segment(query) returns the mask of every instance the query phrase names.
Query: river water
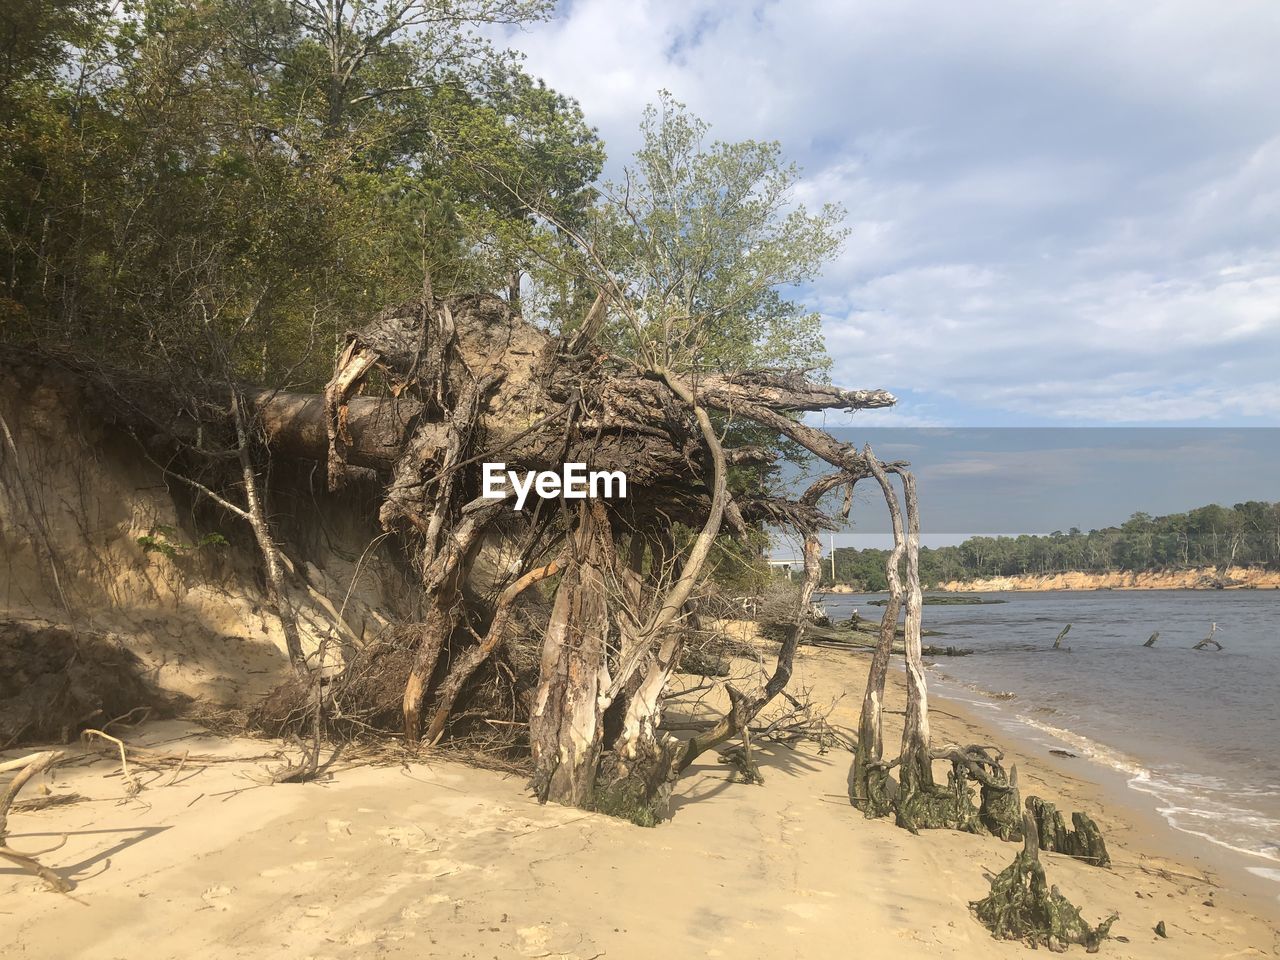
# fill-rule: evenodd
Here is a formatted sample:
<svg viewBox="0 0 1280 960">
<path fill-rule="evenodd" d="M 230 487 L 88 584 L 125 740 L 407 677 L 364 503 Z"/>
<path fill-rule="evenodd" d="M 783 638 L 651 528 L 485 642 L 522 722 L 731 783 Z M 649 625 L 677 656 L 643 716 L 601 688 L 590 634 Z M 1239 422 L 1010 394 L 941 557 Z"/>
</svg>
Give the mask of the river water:
<svg viewBox="0 0 1280 960">
<path fill-rule="evenodd" d="M 1280 883 L 1280 591 L 1144 591 L 1016 592 L 982 595 L 1005 603 L 961 606 L 931 605 L 924 608 L 924 626 L 946 635 L 925 642 L 973 649 L 974 656 L 940 659 L 929 669 L 940 694 L 959 688 L 985 702 L 997 725 L 1024 734 L 1042 734 L 1067 744 L 1072 751 L 1116 770 L 1176 829 L 1237 852 L 1250 873 Z M 845 619 L 856 606 L 864 617 L 875 618 L 881 608 L 867 605 L 868 596 L 828 595 L 821 600 L 832 620 Z M 1192 649 L 1216 621 L 1223 651 Z M 1065 624 L 1073 624 L 1059 651 L 1052 650 L 1053 640 Z M 1143 642 L 1156 630 L 1161 636 L 1152 649 Z"/>
</svg>

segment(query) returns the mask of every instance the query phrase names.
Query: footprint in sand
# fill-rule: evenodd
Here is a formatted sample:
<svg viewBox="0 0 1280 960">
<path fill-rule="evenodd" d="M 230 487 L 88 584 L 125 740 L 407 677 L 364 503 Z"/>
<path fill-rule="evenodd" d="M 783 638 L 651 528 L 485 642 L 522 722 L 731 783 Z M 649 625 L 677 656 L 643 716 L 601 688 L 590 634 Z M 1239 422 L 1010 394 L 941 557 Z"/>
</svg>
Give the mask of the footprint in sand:
<svg viewBox="0 0 1280 960">
<path fill-rule="evenodd" d="M 825 908 L 821 905 L 806 903 L 795 903 L 786 905 L 784 909 L 791 913 L 804 919 L 815 919 L 822 913 Z"/>
<path fill-rule="evenodd" d="M 520 942 L 517 948 L 520 955 L 531 958 L 559 958 L 559 960 L 577 960 L 579 954 L 574 951 L 583 945 L 583 937 L 571 929 L 568 924 L 561 922 L 554 925 L 548 924 L 539 924 L 515 930 Z M 553 944 L 564 944 L 572 942 L 572 947 L 561 947 Z"/>
<path fill-rule="evenodd" d="M 550 926 L 545 925 L 539 925 L 521 928 L 516 931 L 520 941 L 520 951 L 524 956 L 531 957 L 545 956 L 548 952 L 548 946 L 551 936 Z"/>
<path fill-rule="evenodd" d="M 444 858 L 439 858 L 426 861 L 421 865 L 422 872 L 428 879 L 437 879 L 457 873 L 472 871 L 480 869 L 476 864 L 466 863 Z"/>
<path fill-rule="evenodd" d="M 225 900 L 234 892 L 235 888 L 225 885 L 215 885 L 205 890 L 200 897 L 211 908 L 223 912 L 229 911 L 232 905 Z"/>
<path fill-rule="evenodd" d="M 420 828 L 409 826 L 396 826 L 379 829 L 376 834 L 391 846 L 411 848 L 425 852 L 437 852 L 440 848 L 439 842 L 431 838 Z"/>
<path fill-rule="evenodd" d="M 438 914 L 438 910 L 432 910 L 446 904 L 458 906 L 466 902 L 462 900 L 455 900 L 447 894 L 439 893 L 423 897 L 419 903 L 405 907 L 401 912 L 401 918 L 408 921 L 431 919 Z"/>
<path fill-rule="evenodd" d="M 533 820 L 525 817 L 511 817 L 496 828 L 501 832 L 516 834 L 523 834 L 528 832 L 535 828 L 538 824 Z"/>
</svg>

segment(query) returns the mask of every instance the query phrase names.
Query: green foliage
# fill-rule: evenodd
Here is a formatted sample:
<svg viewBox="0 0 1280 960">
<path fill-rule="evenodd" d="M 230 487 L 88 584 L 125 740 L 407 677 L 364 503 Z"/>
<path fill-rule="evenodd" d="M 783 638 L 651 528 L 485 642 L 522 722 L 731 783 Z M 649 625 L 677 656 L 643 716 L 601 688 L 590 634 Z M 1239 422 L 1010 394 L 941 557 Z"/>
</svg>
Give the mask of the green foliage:
<svg viewBox="0 0 1280 960">
<path fill-rule="evenodd" d="M 615 310 L 609 333 L 615 351 L 653 368 L 733 370 L 762 366 L 825 368 L 826 360 L 818 317 L 784 298 L 785 291 L 814 279 L 844 241 L 843 210 L 830 204 L 812 213 L 794 199 L 799 170 L 784 160 L 777 142 L 708 142 L 709 127 L 664 91 L 656 104 L 646 110 L 642 124 L 643 143 L 621 183 L 608 184 L 584 231 L 584 270 L 596 286 L 612 291 Z"/>
<path fill-rule="evenodd" d="M 16 0 L 0 9 L 0 27 L 17 41 L 0 55 L 0 310 L 7 337 L 186 384 L 214 377 L 314 385 L 328 378 L 333 344 L 344 330 L 389 304 L 420 295 L 428 275 L 437 294 L 460 288 L 503 289 L 535 243 L 536 226 L 488 170 L 555 200 L 566 216 L 585 205 L 602 160 L 601 146 L 574 103 L 525 76 L 512 54 L 496 49 L 483 37 L 484 26 L 546 16 L 543 0 L 379 0 L 345 5 L 309 0 L 142 0 L 111 9 L 93 0 Z M 226 344 L 233 370 L 225 371 L 214 343 Z"/>
<path fill-rule="evenodd" d="M 145 553 L 158 553 L 172 560 L 182 556 L 188 556 L 207 549 L 228 546 L 228 540 L 220 533 L 207 533 L 198 538 L 194 544 L 185 542 L 179 538 L 179 532 L 166 524 L 154 527 L 151 533 L 137 537 L 136 541 Z"/>
</svg>

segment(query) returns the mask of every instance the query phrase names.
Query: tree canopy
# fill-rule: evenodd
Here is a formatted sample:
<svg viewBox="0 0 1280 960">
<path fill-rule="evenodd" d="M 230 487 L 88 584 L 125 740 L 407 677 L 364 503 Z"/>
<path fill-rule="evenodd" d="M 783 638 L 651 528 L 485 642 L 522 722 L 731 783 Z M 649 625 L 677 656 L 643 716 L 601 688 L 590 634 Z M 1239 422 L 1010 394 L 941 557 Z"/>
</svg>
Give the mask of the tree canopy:
<svg viewBox="0 0 1280 960">
<path fill-rule="evenodd" d="M 524 74 L 516 54 L 494 48 L 479 32 L 485 24 L 518 22 L 546 15 L 547 4 L 514 0 L 291 0 L 149 0 L 112 6 L 81 0 L 51 4 L 5 4 L 0 31 L 17 39 L 0 65 L 0 112 L 4 120 L 0 158 L 0 298 L 8 328 L 23 340 L 117 363 L 171 370 L 202 361 L 203 321 L 213 315 L 234 335 L 237 375 L 261 381 L 322 377 L 342 331 L 385 306 L 421 295 L 426 281 L 440 292 L 494 287 L 494 262 L 508 262 L 530 246 L 534 225 L 492 178 L 477 174 L 497 165 L 537 187 L 567 219 L 591 201 L 604 150 L 575 103 Z"/>
<path fill-rule="evenodd" d="M 710 141 L 708 127 L 665 92 L 643 115 L 641 147 L 619 182 L 600 184 L 605 148 L 576 103 L 525 72 L 518 54 L 492 45 L 483 28 L 549 16 L 544 0 L 71 0 L 17 1 L 0 9 L 0 30 L 8 40 L 0 60 L 0 306 L 9 338 L 132 366 L 170 371 L 207 366 L 205 325 L 211 315 L 233 345 L 236 374 L 244 379 L 313 383 L 325 373 L 341 333 L 390 305 L 430 292 L 497 291 L 547 327 L 565 330 L 582 321 L 599 289 L 614 292 L 602 337 L 616 352 L 686 370 L 782 366 L 822 370 L 826 364 L 817 317 L 786 297 L 788 291 L 814 277 L 843 240 L 842 211 L 831 205 L 811 213 L 794 200 L 798 174 L 775 143 Z"/>
</svg>

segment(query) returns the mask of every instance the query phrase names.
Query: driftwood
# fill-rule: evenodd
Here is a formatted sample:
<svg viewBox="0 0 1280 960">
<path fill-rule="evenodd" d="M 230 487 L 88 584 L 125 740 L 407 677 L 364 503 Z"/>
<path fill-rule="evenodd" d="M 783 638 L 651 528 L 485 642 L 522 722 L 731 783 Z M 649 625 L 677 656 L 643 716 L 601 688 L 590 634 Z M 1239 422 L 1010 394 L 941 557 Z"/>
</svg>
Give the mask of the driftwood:
<svg viewBox="0 0 1280 960">
<path fill-rule="evenodd" d="M 1217 625 L 1215 621 L 1211 626 L 1209 634 L 1203 639 L 1196 643 L 1193 647 L 1194 650 L 1202 650 L 1211 647 L 1217 651 L 1223 650 L 1223 645 L 1215 639 Z"/>
<path fill-rule="evenodd" d="M 1153 647 L 1158 640 L 1160 635 L 1159 631 L 1157 631 L 1152 633 L 1148 639 L 1144 642 L 1143 646 L 1149 648 Z"/>
<path fill-rule="evenodd" d="M 5 762 L 3 770 L 18 770 L 15 776 L 0 796 L 0 857 L 14 863 L 39 877 L 51 889 L 57 892 L 66 893 L 72 889 L 72 883 L 39 862 L 37 858 L 40 854 L 21 853 L 8 846 L 8 816 L 16 798 L 25 785 L 38 775 L 48 770 L 65 756 L 62 751 L 44 751 L 13 761 Z"/>
<path fill-rule="evenodd" d="M 1053 644 L 1053 649 L 1060 649 L 1063 640 L 1071 630 L 1072 624 L 1068 623 L 1064 627 L 1057 635 Z"/>
</svg>

